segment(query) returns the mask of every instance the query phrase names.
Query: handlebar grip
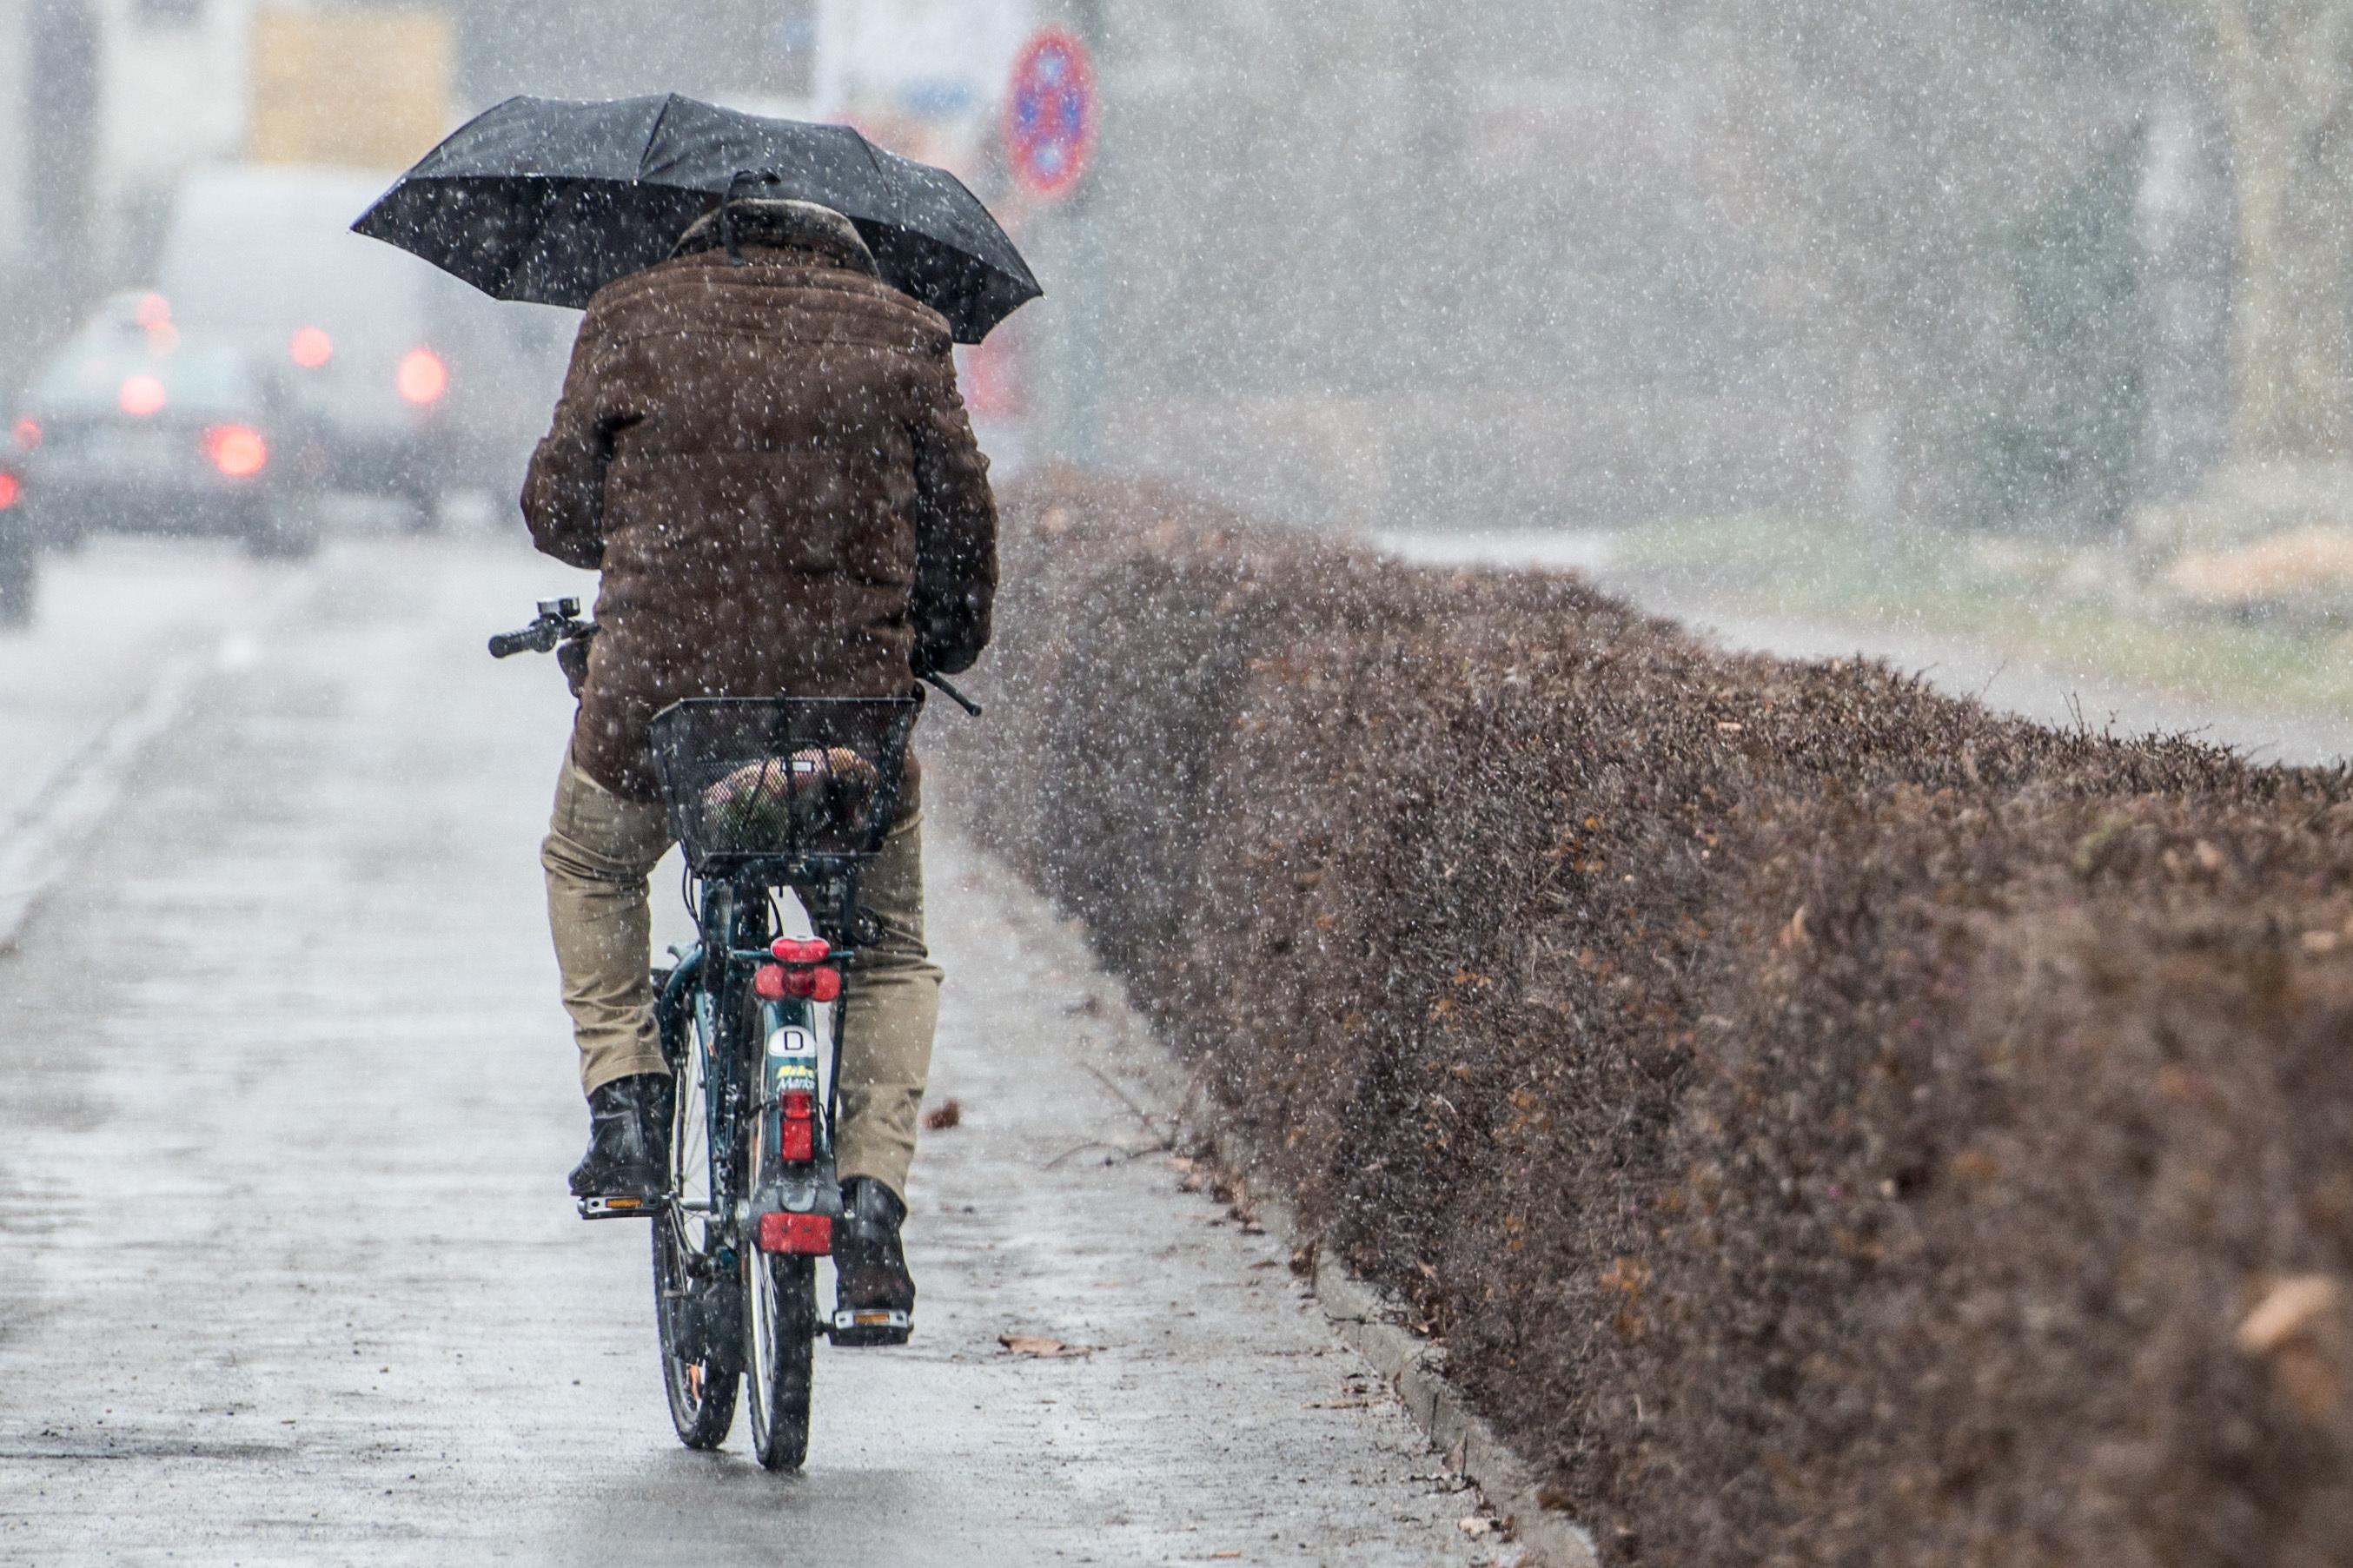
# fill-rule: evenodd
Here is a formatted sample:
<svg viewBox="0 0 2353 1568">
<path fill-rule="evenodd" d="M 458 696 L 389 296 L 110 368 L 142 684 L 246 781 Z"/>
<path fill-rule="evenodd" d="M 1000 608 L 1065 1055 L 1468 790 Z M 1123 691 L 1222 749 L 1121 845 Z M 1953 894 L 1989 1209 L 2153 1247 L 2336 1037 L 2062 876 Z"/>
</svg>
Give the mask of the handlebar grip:
<svg viewBox="0 0 2353 1568">
<path fill-rule="evenodd" d="M 494 635 L 489 639 L 488 647 L 491 658 L 501 659 L 537 649 L 538 638 L 534 632 L 525 631 Z"/>
</svg>

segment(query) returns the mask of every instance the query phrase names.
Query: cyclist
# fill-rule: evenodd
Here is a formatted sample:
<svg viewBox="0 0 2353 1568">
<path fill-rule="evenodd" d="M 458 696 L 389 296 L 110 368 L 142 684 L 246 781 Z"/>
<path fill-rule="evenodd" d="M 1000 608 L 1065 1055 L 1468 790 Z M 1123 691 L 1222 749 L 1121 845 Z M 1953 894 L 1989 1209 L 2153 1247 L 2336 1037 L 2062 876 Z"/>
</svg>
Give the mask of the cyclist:
<svg viewBox="0 0 2353 1568">
<path fill-rule="evenodd" d="M 987 644 L 996 577 L 996 504 L 956 384 L 946 321 L 881 280 L 870 249 L 845 216 L 812 203 L 732 200 L 685 229 L 670 258 L 605 287 L 589 303 L 550 431 L 533 454 L 521 504 L 539 550 L 603 575 L 573 731 L 543 852 L 551 929 L 591 1117 L 590 1148 L 569 1179 L 574 1195 L 655 1199 L 667 1189 L 672 1090 L 651 1014 L 648 875 L 671 843 L 647 752 L 647 722 L 670 702 L 692 697 L 902 697 L 920 673 L 964 670 Z M 942 978 L 923 945 L 919 769 L 911 754 L 900 817 L 860 881 L 860 900 L 881 925 L 846 994 L 838 1156 L 845 1213 L 835 1232 L 839 1308 L 912 1311 L 914 1293 L 900 1234 Z"/>
</svg>

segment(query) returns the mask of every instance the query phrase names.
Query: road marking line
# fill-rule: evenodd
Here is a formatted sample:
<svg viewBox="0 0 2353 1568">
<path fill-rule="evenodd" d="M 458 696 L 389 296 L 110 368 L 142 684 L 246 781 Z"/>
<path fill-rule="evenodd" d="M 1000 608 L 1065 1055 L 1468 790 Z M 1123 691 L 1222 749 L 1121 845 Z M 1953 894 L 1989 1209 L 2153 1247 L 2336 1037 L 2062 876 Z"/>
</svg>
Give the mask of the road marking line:
<svg viewBox="0 0 2353 1568">
<path fill-rule="evenodd" d="M 14 824 L 0 849 L 0 953 L 13 951 L 29 915 L 71 862 L 70 853 L 119 800 L 141 756 L 180 716 L 191 689 L 209 660 L 185 656 L 171 661 L 142 696 L 53 775 Z"/>
<path fill-rule="evenodd" d="M 73 852 L 121 797 L 146 751 L 181 718 L 195 685 L 209 671 L 237 673 L 256 666 L 263 656 L 266 634 L 281 625 L 290 609 L 317 592 L 320 584 L 314 569 L 281 583 L 261 597 L 249 626 L 227 633 L 208 654 L 185 654 L 168 659 L 142 693 L 49 778 L 8 827 L 0 846 L 0 956 L 14 952 L 31 914 L 73 861 Z"/>
</svg>

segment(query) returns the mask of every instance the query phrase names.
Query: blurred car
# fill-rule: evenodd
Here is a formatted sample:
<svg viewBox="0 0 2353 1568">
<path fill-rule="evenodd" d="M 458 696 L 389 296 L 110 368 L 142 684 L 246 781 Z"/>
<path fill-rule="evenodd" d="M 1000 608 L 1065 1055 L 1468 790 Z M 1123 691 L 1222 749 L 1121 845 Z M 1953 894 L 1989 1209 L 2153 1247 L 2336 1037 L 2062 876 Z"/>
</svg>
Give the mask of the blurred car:
<svg viewBox="0 0 2353 1568">
<path fill-rule="evenodd" d="M 158 288 L 183 326 L 226 333 L 287 368 L 299 395 L 319 416 L 330 442 L 336 486 L 407 500 L 418 526 L 430 525 L 441 493 L 481 485 L 511 492 L 519 483 L 523 458 L 554 400 L 571 321 L 552 310 L 501 306 L 412 257 L 349 232 L 348 226 L 381 192 L 382 177 L 338 169 L 236 165 L 195 172 L 178 187 L 158 264 Z"/>
<path fill-rule="evenodd" d="M 21 477 L 11 464 L 0 461 L 0 628 L 28 624 L 33 611 L 38 571 L 38 543 L 26 525 Z"/>
<path fill-rule="evenodd" d="M 69 548 L 93 529 L 234 535 L 258 554 L 304 554 L 315 546 L 326 458 L 325 444 L 278 372 L 236 342 L 181 329 L 153 294 L 117 297 L 44 363 L 23 399 L 13 426 L 15 503 L 8 510 L 37 543 Z"/>
</svg>

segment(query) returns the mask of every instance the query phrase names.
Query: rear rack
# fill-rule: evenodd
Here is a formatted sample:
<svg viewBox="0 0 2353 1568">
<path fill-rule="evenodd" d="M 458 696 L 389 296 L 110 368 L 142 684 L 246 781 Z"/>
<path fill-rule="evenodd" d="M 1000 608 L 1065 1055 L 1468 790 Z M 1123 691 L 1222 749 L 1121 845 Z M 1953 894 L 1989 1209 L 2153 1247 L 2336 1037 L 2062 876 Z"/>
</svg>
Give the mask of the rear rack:
<svg viewBox="0 0 2353 1568">
<path fill-rule="evenodd" d="M 922 703 L 907 699 L 694 699 L 674 703 L 655 716 L 649 728 L 651 759 L 671 828 L 694 874 L 777 886 L 821 882 L 846 876 L 879 850 L 896 816 L 908 741 Z"/>
</svg>

